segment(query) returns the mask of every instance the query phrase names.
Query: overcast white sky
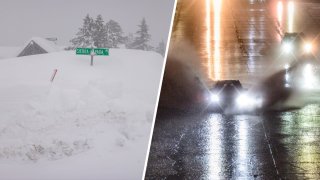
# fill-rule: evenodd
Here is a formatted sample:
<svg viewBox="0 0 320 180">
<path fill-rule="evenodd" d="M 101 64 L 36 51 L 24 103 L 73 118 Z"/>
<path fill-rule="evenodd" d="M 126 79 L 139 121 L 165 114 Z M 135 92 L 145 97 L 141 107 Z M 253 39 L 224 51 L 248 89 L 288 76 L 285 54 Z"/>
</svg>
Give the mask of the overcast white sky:
<svg viewBox="0 0 320 180">
<path fill-rule="evenodd" d="M 135 32 L 140 21 L 145 17 L 152 37 L 151 45 L 155 45 L 162 40 L 166 40 L 169 32 L 170 25 L 174 3 L 174 0 L 1 0 L 0 9 L 0 46 L 21 46 L 29 39 L 34 36 L 45 37 L 58 37 L 58 45 L 69 45 L 69 40 L 74 37 L 82 23 L 85 16 L 88 13 L 95 18 L 100 13 L 103 17 L 105 22 L 111 19 L 119 22 L 123 29 L 124 33 Z"/>
</svg>

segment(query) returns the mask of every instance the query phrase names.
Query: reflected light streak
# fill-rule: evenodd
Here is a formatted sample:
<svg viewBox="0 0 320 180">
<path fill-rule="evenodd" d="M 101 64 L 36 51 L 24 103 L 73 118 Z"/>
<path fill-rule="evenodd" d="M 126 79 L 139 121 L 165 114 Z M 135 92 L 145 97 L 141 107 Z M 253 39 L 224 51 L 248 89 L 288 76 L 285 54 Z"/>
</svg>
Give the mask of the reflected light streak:
<svg viewBox="0 0 320 180">
<path fill-rule="evenodd" d="M 216 80 L 221 79 L 221 73 L 220 75 L 221 65 L 220 53 L 221 27 L 221 12 L 222 0 L 214 0 L 214 5 L 213 3 L 214 9 L 214 77 Z"/>
<path fill-rule="evenodd" d="M 294 14 L 294 4 L 291 0 L 288 4 L 288 32 L 293 32 L 293 28 Z"/>
<path fill-rule="evenodd" d="M 278 1 L 277 8 L 277 19 L 279 23 L 280 27 L 282 25 L 283 13 L 283 2 L 282 1 Z"/>
<path fill-rule="evenodd" d="M 283 29 L 283 3 L 282 1 L 278 1 L 277 6 L 277 18 L 279 27 L 278 27 L 280 31 Z M 281 41 L 282 38 L 280 34 L 278 34 L 277 37 L 278 41 Z"/>
<path fill-rule="evenodd" d="M 304 169 L 304 173 L 306 174 L 306 179 L 317 179 L 313 172 L 318 172 L 318 168 L 317 163 L 312 163 L 316 161 L 320 158 L 318 151 L 318 147 L 316 143 L 318 135 L 318 131 L 313 129 L 308 129 L 311 127 L 319 127 L 319 119 L 315 118 L 319 109 L 318 105 L 310 105 L 305 107 L 299 111 L 298 115 L 291 112 L 286 112 L 282 117 L 282 119 L 287 122 L 283 124 L 281 132 L 285 134 L 296 134 L 295 138 L 293 139 L 294 143 L 290 143 L 288 149 L 295 150 L 290 152 L 294 158 L 293 161 L 298 162 L 302 162 L 298 164 L 298 168 Z"/>
<path fill-rule="evenodd" d="M 250 53 L 249 51 L 248 64 L 247 62 L 248 71 L 250 71 L 246 73 L 249 73 L 255 70 L 255 60 L 251 54 Z M 248 26 L 250 27 L 249 30 L 249 39 L 252 40 L 256 37 L 254 37 L 255 35 L 255 27 L 253 26 Z M 254 50 L 255 46 L 254 48 L 255 44 L 251 42 L 249 44 L 249 48 L 250 52 L 252 50 Z M 250 19 L 251 21 L 255 21 L 254 17 L 251 17 Z"/>
<path fill-rule="evenodd" d="M 248 164 L 247 166 L 248 158 L 247 154 L 248 152 L 248 130 L 247 123 L 245 119 L 241 120 L 239 117 L 239 126 L 238 133 L 239 137 L 238 152 L 238 162 L 242 162 L 241 163 L 238 168 L 239 172 L 245 174 L 248 172 Z"/>
<path fill-rule="evenodd" d="M 303 87 L 307 89 L 311 89 L 315 88 L 316 83 L 317 85 L 316 77 L 313 72 L 314 68 L 311 64 L 306 64 L 303 70 L 302 74 L 303 78 L 302 81 Z"/>
<path fill-rule="evenodd" d="M 300 161 L 305 162 L 313 162 L 317 155 L 318 154 L 317 149 L 318 148 L 311 144 L 316 141 L 318 141 L 317 140 L 313 134 L 314 133 L 310 133 L 310 136 L 307 132 L 303 132 L 302 138 L 301 139 L 301 143 L 305 144 L 302 146 L 300 151 L 303 155 L 299 157 L 298 155 Z M 310 168 L 311 172 L 316 172 L 315 170 L 317 169 L 316 166 L 312 166 L 313 171 Z"/>
<path fill-rule="evenodd" d="M 314 143 L 318 141 L 317 140 L 318 132 L 313 130 L 304 130 L 306 131 L 301 131 L 301 136 L 300 143 L 304 145 L 299 147 L 301 147 L 302 148 L 298 151 L 303 155 L 301 156 L 297 156 L 299 162 L 313 162 L 316 160 L 314 159 L 319 159 L 318 146 Z M 318 114 L 316 113 L 318 108 L 317 105 L 310 105 L 302 109 L 301 115 L 302 113 L 302 120 L 300 120 L 304 123 L 300 123 L 299 126 L 300 129 L 306 129 L 312 127 L 319 127 L 317 119 L 314 119 L 314 116 Z M 308 169 L 308 173 L 312 173 L 318 171 L 317 165 L 313 164 L 312 165 L 304 169 Z M 315 178 L 313 177 L 308 177 L 311 178 Z"/>
<path fill-rule="evenodd" d="M 208 166 L 208 179 L 221 179 L 220 174 L 222 171 L 222 164 L 221 159 L 222 154 L 221 129 L 221 119 L 222 119 L 221 115 L 212 115 L 209 120 L 209 129 L 210 127 L 209 133 L 210 131 L 209 148 L 210 146 L 209 152 L 210 154 L 208 162 L 209 162 Z"/>
<path fill-rule="evenodd" d="M 211 11 L 211 0 L 206 0 L 206 25 L 207 29 L 206 36 L 206 44 L 208 59 L 208 75 L 209 79 L 213 79 L 212 66 L 213 62 L 212 64 L 211 43 Z"/>
</svg>

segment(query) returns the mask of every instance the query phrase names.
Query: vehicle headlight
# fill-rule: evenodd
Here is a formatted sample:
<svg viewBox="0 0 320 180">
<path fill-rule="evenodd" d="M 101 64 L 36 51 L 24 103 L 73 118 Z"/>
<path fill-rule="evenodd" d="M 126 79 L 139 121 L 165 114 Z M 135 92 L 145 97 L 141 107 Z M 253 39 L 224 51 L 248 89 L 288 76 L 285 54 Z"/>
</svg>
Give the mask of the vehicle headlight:
<svg viewBox="0 0 320 180">
<path fill-rule="evenodd" d="M 241 94 L 237 97 L 236 102 L 236 103 L 239 107 L 240 106 L 246 105 L 248 99 L 249 99 L 246 94 Z"/>
<path fill-rule="evenodd" d="M 262 104 L 262 100 L 263 102 L 262 98 L 256 98 L 252 97 L 247 94 L 241 94 L 237 97 L 236 102 L 237 106 L 242 109 L 260 107 Z"/>
<path fill-rule="evenodd" d="M 313 52 L 312 51 L 312 44 L 311 43 L 308 43 L 304 44 L 304 52 L 309 53 Z"/>
<path fill-rule="evenodd" d="M 293 45 L 291 43 L 287 42 L 285 42 L 282 47 L 282 50 L 286 53 L 288 53 L 292 52 L 293 48 Z"/>
<path fill-rule="evenodd" d="M 285 70 L 287 70 L 291 67 L 290 66 L 289 64 L 285 64 L 284 66 Z"/>
<path fill-rule="evenodd" d="M 212 101 L 210 102 L 219 103 L 220 102 L 220 98 L 218 94 L 211 94 L 210 100 Z"/>
</svg>

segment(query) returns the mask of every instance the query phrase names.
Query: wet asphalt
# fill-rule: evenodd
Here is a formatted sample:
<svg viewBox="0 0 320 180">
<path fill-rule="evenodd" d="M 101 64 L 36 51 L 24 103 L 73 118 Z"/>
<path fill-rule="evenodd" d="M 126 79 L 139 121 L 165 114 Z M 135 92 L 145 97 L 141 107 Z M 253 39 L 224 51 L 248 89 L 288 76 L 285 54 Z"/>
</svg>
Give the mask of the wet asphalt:
<svg viewBox="0 0 320 180">
<path fill-rule="evenodd" d="M 313 93 L 307 96 L 310 102 L 306 101 L 301 108 L 291 110 L 266 112 L 259 114 L 248 114 L 228 115 L 207 111 L 187 111 L 159 108 L 156 118 L 145 179 L 320 179 L 320 106 L 312 100 L 320 97 L 320 93 Z M 238 79 L 247 87 L 253 84 L 260 78 L 267 76 L 271 71 L 275 71 L 285 63 L 274 51 L 279 44 L 283 33 L 289 31 L 302 31 L 315 40 L 320 30 L 320 2 L 308 0 L 294 1 L 293 10 L 289 8 L 289 1 L 237 0 L 209 1 L 179 0 L 177 6 L 172 35 L 172 42 L 188 39 L 195 48 L 202 62 L 202 70 L 206 75 L 206 83 L 210 84 L 212 80 L 225 79 Z"/>
<path fill-rule="evenodd" d="M 320 157 L 320 118 L 318 114 L 320 110 L 319 105 L 309 105 L 301 109 L 292 111 L 267 113 L 259 115 L 226 115 L 214 113 L 190 113 L 167 110 L 159 110 L 155 126 L 153 138 L 147 169 L 146 179 L 319 179 Z"/>
</svg>

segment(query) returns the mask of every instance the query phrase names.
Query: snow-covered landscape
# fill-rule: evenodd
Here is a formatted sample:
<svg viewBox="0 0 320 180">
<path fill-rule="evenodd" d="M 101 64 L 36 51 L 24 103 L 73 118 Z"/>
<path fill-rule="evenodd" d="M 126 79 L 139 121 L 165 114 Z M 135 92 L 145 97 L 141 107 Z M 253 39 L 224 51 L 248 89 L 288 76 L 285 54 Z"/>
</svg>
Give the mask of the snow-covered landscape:
<svg viewBox="0 0 320 180">
<path fill-rule="evenodd" d="M 122 0 L 93 0 L 89 2 L 84 0 L 71 1 L 57 0 L 30 0 L 26 1 L 16 0 L 2 0 L 0 8 L 1 15 L 0 42 L 0 180 L 103 180 L 107 179 L 134 180 L 142 178 L 154 116 L 165 53 L 175 1 L 169 0 L 140 0 L 136 1 Z M 91 67 L 91 55 L 95 56 Z"/>
<path fill-rule="evenodd" d="M 138 50 L 116 49 L 110 49 L 110 56 L 94 56 L 94 65 L 90 67 L 90 56 L 84 55 L 76 55 L 74 50 L 70 51 L 62 51 L 44 54 L 1 59 L 0 66 L 0 179 L 137 179 L 141 178 L 144 165 L 157 95 L 163 61 L 163 57 L 159 53 Z M 55 70 L 57 71 L 54 81 L 50 81 Z"/>
<path fill-rule="evenodd" d="M 0 60 L 8 58 L 15 57 L 17 56 L 19 51 L 22 48 L 20 47 L 3 46 L 0 46 Z"/>
</svg>

